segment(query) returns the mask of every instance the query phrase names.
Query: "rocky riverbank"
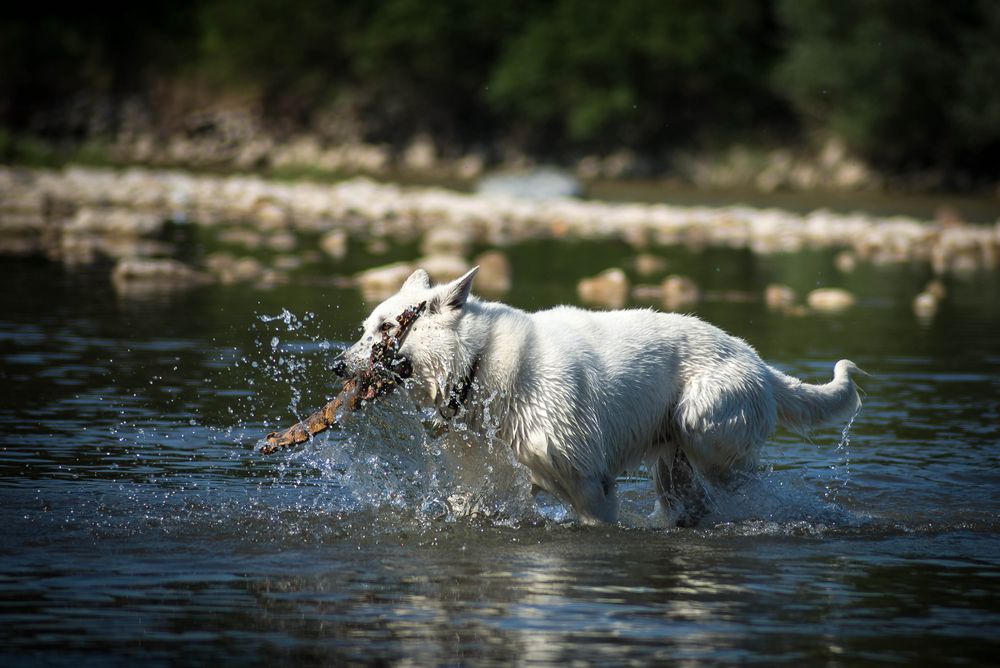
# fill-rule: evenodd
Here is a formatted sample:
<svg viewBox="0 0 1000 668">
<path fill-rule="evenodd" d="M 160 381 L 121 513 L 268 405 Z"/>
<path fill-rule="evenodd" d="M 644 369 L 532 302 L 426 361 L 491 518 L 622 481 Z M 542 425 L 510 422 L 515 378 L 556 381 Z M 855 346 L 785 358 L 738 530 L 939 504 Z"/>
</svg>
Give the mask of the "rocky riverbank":
<svg viewBox="0 0 1000 668">
<path fill-rule="evenodd" d="M 500 194 L 464 194 L 439 188 L 403 187 L 359 177 L 333 184 L 279 182 L 251 176 L 219 176 L 144 169 L 119 170 L 76 168 L 57 170 L 0 168 L 0 253 L 8 255 L 43 255 L 66 264 L 114 260 L 116 284 L 157 283 L 188 285 L 214 281 L 243 281 L 264 285 L 282 280 L 283 270 L 293 266 L 301 234 L 319 235 L 319 249 L 333 257 L 343 256 L 351 239 L 371 244 L 421 241 L 422 257 L 408 263 L 348 277 L 363 288 L 386 290 L 413 265 L 425 265 L 443 280 L 470 265 L 469 251 L 474 245 L 498 247 L 538 238 L 623 240 L 640 252 L 662 246 L 747 248 L 756 253 L 794 252 L 806 248 L 839 248 L 838 266 L 846 270 L 858 263 L 928 263 L 937 275 L 996 269 L 1000 256 L 1000 222 L 991 226 L 817 211 L 804 215 L 779 210 L 742 207 L 684 207 L 661 204 L 610 203 L 569 198 L 530 201 Z M 262 246 L 285 254 L 267 268 L 254 259 L 214 254 L 197 267 L 180 266 L 162 233 L 170 221 L 218 227 L 221 233 L 248 246 Z M 497 268 L 496 286 L 509 285 L 509 271 L 495 255 L 484 260 Z"/>
</svg>

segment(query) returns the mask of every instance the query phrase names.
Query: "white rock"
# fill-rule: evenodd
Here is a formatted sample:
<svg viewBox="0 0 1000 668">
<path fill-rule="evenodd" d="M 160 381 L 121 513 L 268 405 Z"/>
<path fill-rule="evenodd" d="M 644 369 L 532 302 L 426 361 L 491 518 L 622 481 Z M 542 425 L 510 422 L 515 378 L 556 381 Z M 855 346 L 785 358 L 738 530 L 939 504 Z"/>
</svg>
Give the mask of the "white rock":
<svg viewBox="0 0 1000 668">
<path fill-rule="evenodd" d="M 112 273 L 112 281 L 117 286 L 135 282 L 156 283 L 169 287 L 180 287 L 196 285 L 208 282 L 208 277 L 179 261 L 172 259 L 133 258 L 120 260 L 116 265 Z"/>
<path fill-rule="evenodd" d="M 437 150 L 432 139 L 426 135 L 417 135 L 403 153 L 403 163 L 406 168 L 421 171 L 430 169 L 434 167 L 437 161 Z"/>
<path fill-rule="evenodd" d="M 585 303 L 602 306 L 613 309 L 621 308 L 626 302 L 629 292 L 629 282 L 623 270 L 619 268 L 611 268 L 593 277 L 583 279 L 578 283 L 577 290 L 579 298 Z"/>
<path fill-rule="evenodd" d="M 926 291 L 917 295 L 914 300 L 912 305 L 915 313 L 919 318 L 928 319 L 933 317 L 937 312 L 939 305 L 939 299 L 932 293 Z"/>
<path fill-rule="evenodd" d="M 925 286 L 925 292 L 930 294 L 940 301 L 944 299 L 947 295 L 947 289 L 942 280 L 938 279 L 933 279 Z"/>
<path fill-rule="evenodd" d="M 82 207 L 77 212 L 66 224 L 66 229 L 75 232 L 85 232 L 108 235 L 116 234 L 138 236 L 150 236 L 158 233 L 162 230 L 165 220 L 155 213 L 141 212 L 118 208 L 102 208 Z"/>
<path fill-rule="evenodd" d="M 849 251 L 842 251 L 836 255 L 834 263 L 838 270 L 844 273 L 851 273 L 856 269 L 857 263 L 857 256 L 853 253 Z"/>
<path fill-rule="evenodd" d="M 498 195 L 527 200 L 545 200 L 561 198 L 578 197 L 583 193 L 583 188 L 579 180 L 570 173 L 554 168 L 537 168 L 528 171 L 488 175 L 477 184 L 477 192 L 483 194 Z"/>
<path fill-rule="evenodd" d="M 328 255 L 335 259 L 342 259 L 346 256 L 348 249 L 348 235 L 346 231 L 342 230 L 333 230 L 322 237 L 320 241 L 320 248 Z"/>
<path fill-rule="evenodd" d="M 636 272 L 642 276 L 650 276 L 662 272 L 666 269 L 667 263 L 664 259 L 655 255 L 645 253 L 637 256 L 634 261 Z"/>
<path fill-rule="evenodd" d="M 361 272 L 354 277 L 366 300 L 381 300 L 395 293 L 414 270 L 413 264 L 406 262 L 399 262 L 377 267 Z"/>
<path fill-rule="evenodd" d="M 670 275 L 661 284 L 663 296 L 663 306 L 669 310 L 676 310 L 697 304 L 701 298 L 701 292 L 696 282 L 687 276 L 677 275 Z"/>
<path fill-rule="evenodd" d="M 451 225 L 434 226 L 426 232 L 421 243 L 421 250 L 425 255 L 446 254 L 463 256 L 467 254 L 471 243 L 470 235 L 467 229 Z"/>
<path fill-rule="evenodd" d="M 474 258 L 472 264 L 479 267 L 479 271 L 476 276 L 475 283 L 476 289 L 484 293 L 497 295 L 509 291 L 512 283 L 512 272 L 510 262 L 506 255 L 498 250 L 491 250 L 483 253 Z"/>
<path fill-rule="evenodd" d="M 441 283 L 453 280 L 463 275 L 471 268 L 467 260 L 457 255 L 438 254 L 423 257 L 417 260 L 415 266 L 425 269 L 435 283 Z"/>
<path fill-rule="evenodd" d="M 295 235 L 289 232 L 279 232 L 269 236 L 266 240 L 267 247 L 278 252 L 291 252 L 297 245 L 297 239 Z"/>
<path fill-rule="evenodd" d="M 807 302 L 810 308 L 815 311 L 832 313 L 846 310 L 853 306 L 856 302 L 855 297 L 849 292 L 845 290 L 837 288 L 820 288 L 810 292 L 807 298 Z"/>
<path fill-rule="evenodd" d="M 632 288 L 631 293 L 632 299 L 638 301 L 650 302 L 655 301 L 661 301 L 663 297 L 662 285 L 654 284 L 637 284 Z"/>
<path fill-rule="evenodd" d="M 796 299 L 796 293 L 792 288 L 786 285 L 778 284 L 770 284 L 765 289 L 765 303 L 768 308 L 772 310 L 786 310 L 791 308 L 795 305 Z"/>
</svg>

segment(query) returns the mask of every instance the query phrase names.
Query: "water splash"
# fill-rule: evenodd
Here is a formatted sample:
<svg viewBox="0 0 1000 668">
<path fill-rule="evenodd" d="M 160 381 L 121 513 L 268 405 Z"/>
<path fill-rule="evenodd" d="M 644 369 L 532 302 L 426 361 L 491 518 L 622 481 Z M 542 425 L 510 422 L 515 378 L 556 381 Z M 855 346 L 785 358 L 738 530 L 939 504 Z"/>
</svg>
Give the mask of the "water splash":
<svg viewBox="0 0 1000 668">
<path fill-rule="evenodd" d="M 504 397 L 473 385 L 473 401 L 444 428 L 433 413 L 421 412 L 403 389 L 352 416 L 343 427 L 326 432 L 303 446 L 258 465 L 271 467 L 266 495 L 280 494 L 293 499 L 294 512 L 360 516 L 379 531 L 405 531 L 407 527 L 441 527 L 462 521 L 495 525 L 562 524 L 574 516 L 560 501 L 546 495 L 532 496 L 529 471 L 516 461 L 511 446 L 501 438 L 501 418 L 506 414 Z M 749 531 L 824 531 L 829 527 L 857 526 L 858 520 L 837 505 L 838 496 L 847 486 L 850 469 L 849 436 L 853 420 L 844 428 L 838 450 L 846 453 L 844 462 L 830 468 L 844 472 L 843 479 L 827 483 L 825 493 L 820 493 L 800 476 L 770 471 L 744 476 L 738 483 L 723 487 L 705 484 L 709 513 L 700 526 Z M 278 315 L 258 315 L 259 327 L 254 353 L 242 359 L 256 406 L 244 415 L 256 416 L 266 400 L 262 388 L 278 386 L 290 395 L 289 407 L 295 420 L 324 403 L 332 391 L 312 397 L 305 388 L 316 383 L 318 359 L 329 351 L 331 345 L 311 330 L 312 313 L 300 318 L 284 308 Z M 656 503 L 655 487 L 648 474 L 621 480 L 622 524 L 629 527 L 663 527 L 649 516 Z"/>
<path fill-rule="evenodd" d="M 467 519 L 496 524 L 521 524 L 541 521 L 530 493 L 529 473 L 514 459 L 510 445 L 495 437 L 495 427 L 487 432 L 494 435 L 486 438 L 459 420 L 446 432 L 435 428 L 402 390 L 354 415 L 345 423 L 343 430 L 313 444 L 319 447 L 299 462 L 313 465 L 333 484 L 341 486 L 350 497 L 354 508 L 364 508 L 392 522 L 449 523 Z"/>
<path fill-rule="evenodd" d="M 702 530 L 745 535 L 822 535 L 831 531 L 855 530 L 866 525 L 871 519 L 853 512 L 820 494 L 797 470 L 770 470 L 754 475 L 747 475 L 734 487 L 717 488 L 712 511 L 701 526 Z"/>
<path fill-rule="evenodd" d="M 470 420 L 457 419 L 452 431 L 441 433 L 428 428 L 426 416 L 416 410 L 404 392 L 397 393 L 353 416 L 344 429 L 322 436 L 286 458 L 274 484 L 280 487 L 300 488 L 313 495 L 315 485 L 329 488 L 323 497 L 327 513 L 361 513 L 379 531 L 392 533 L 416 526 L 426 529 L 468 521 L 492 526 L 557 525 L 575 521 L 572 511 L 550 495 L 532 496 L 529 471 L 515 460 L 511 446 L 498 437 L 496 424 L 482 430 Z M 716 533 L 821 535 L 830 531 L 856 530 L 868 522 L 820 492 L 798 470 L 749 472 L 725 485 L 705 484 L 709 514 L 700 522 L 698 530 Z M 657 499 L 651 476 L 642 471 L 619 479 L 621 525 L 630 528 L 664 529 L 663 518 L 651 515 Z M 481 415 L 500 415 L 494 398 L 482 407 Z M 310 502 L 301 505 L 313 512 L 317 504 Z"/>
<path fill-rule="evenodd" d="M 301 320 L 293 313 L 284 307 L 278 315 L 257 314 L 257 319 L 265 323 L 280 321 L 286 325 L 288 331 L 296 331 L 302 329 L 304 325 L 315 317 L 315 314 L 307 312 Z"/>
<path fill-rule="evenodd" d="M 275 407 L 275 395 L 281 393 L 286 397 L 286 410 L 299 421 L 312 409 L 324 403 L 334 384 L 333 374 L 327 372 L 331 350 L 338 349 L 342 346 L 329 341 L 322 334 L 315 313 L 307 312 L 300 317 L 284 307 L 278 315 L 258 314 L 252 331 L 254 335 L 254 350 L 238 360 L 235 366 L 245 368 L 244 386 L 254 389 L 251 397 L 240 405 L 240 414 L 251 417 L 260 413 L 265 414 Z"/>
<path fill-rule="evenodd" d="M 834 502 L 846 491 L 850 482 L 851 472 L 850 433 L 855 420 L 860 413 L 860 406 L 854 413 L 841 431 L 841 438 L 834 451 L 843 454 L 842 460 L 829 465 L 832 476 L 826 485 L 824 497 L 829 501 Z"/>
</svg>

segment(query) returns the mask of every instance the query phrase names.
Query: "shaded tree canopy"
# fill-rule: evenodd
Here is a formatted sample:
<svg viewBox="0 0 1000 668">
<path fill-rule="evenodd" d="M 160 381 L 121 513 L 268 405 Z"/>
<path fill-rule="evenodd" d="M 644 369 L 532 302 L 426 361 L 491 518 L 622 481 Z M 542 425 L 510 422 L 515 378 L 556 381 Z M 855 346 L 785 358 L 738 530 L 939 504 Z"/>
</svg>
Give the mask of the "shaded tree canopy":
<svg viewBox="0 0 1000 668">
<path fill-rule="evenodd" d="M 401 142 L 421 131 L 458 144 L 516 141 L 542 151 L 632 149 L 653 155 L 677 148 L 712 148 L 735 142 L 754 144 L 797 143 L 809 137 L 836 136 L 881 168 L 897 171 L 935 169 L 997 179 L 1000 170 L 1000 3 L 984 0 L 958 0 L 948 3 L 891 0 L 750 0 L 736 3 L 719 0 L 625 0 L 616 4 L 586 0 L 510 0 L 506 2 L 395 0 L 177 0 L 120 7 L 98 3 L 54 14 L 24 6 L 0 9 L 0 123 L 11 131 L 76 133 L 72 105 L 106 104 L 192 80 L 217 91 L 238 91 L 256 100 L 266 119 L 292 127 L 308 127 L 317 111 L 349 99 L 365 120 L 366 139 Z"/>
</svg>

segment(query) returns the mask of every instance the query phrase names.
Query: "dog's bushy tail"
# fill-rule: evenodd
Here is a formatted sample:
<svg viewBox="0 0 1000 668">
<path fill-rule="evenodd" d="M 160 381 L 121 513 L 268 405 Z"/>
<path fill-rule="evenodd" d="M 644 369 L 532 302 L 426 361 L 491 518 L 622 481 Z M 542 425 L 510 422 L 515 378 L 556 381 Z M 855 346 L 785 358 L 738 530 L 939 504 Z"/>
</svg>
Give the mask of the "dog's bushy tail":
<svg viewBox="0 0 1000 668">
<path fill-rule="evenodd" d="M 778 420 L 780 424 L 799 434 L 807 434 L 812 428 L 825 425 L 847 423 L 857 412 L 862 404 L 854 380 L 855 375 L 868 375 L 851 361 L 845 359 L 837 362 L 834 369 L 834 377 L 830 382 L 820 385 L 809 384 L 771 368 L 772 382 L 776 399 Z"/>
</svg>

